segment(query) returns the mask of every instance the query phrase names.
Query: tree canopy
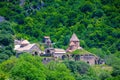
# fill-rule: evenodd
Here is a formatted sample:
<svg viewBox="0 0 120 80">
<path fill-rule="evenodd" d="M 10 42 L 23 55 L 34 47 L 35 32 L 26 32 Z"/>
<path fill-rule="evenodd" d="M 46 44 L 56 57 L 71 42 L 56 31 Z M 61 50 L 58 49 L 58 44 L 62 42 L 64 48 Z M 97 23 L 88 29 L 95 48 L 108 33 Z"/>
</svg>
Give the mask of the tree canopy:
<svg viewBox="0 0 120 80">
<path fill-rule="evenodd" d="M 75 80 L 73 76 L 71 74 L 69 70 L 64 64 L 55 62 L 50 62 L 49 64 L 45 65 L 42 63 L 42 59 L 41 58 L 37 56 L 33 56 L 29 54 L 25 53 L 22 56 L 21 54 L 19 58 L 13 57 L 12 57 L 1 64 L 0 65 L 0 80 L 8 79 L 17 80 L 35 80 L 33 79 L 38 80 Z"/>
<path fill-rule="evenodd" d="M 9 22 L 4 21 L 6 22 L 1 22 L 0 25 L 0 62 L 1 62 L 8 59 L 10 56 L 14 55 L 14 51 L 13 50 L 14 46 L 13 42 L 14 43 L 13 37 L 14 33 L 14 29 L 13 31 L 12 26 Z"/>
</svg>

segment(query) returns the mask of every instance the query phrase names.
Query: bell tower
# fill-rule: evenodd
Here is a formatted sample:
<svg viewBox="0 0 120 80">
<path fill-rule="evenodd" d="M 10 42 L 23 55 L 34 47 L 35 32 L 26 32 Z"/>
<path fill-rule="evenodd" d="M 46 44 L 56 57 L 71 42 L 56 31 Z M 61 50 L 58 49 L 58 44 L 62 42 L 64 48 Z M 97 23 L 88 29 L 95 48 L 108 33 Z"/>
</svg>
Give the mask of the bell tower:
<svg viewBox="0 0 120 80">
<path fill-rule="evenodd" d="M 44 36 L 44 40 L 43 41 L 45 44 L 47 48 L 53 47 L 52 46 L 51 41 L 49 36 Z"/>
</svg>

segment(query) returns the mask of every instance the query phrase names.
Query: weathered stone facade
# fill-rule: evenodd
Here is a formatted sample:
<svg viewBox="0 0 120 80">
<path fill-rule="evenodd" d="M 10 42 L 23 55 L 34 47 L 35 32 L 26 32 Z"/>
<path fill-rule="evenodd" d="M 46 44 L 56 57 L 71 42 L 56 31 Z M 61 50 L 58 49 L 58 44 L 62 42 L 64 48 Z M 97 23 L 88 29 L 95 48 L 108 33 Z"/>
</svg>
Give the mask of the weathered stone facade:
<svg viewBox="0 0 120 80">
<path fill-rule="evenodd" d="M 66 51 L 63 49 L 57 48 L 53 48 L 52 45 L 50 38 L 51 37 L 46 36 L 45 38 L 44 36 L 44 41 L 43 45 L 44 43 L 47 47 L 46 46 L 44 52 L 43 52 L 40 50 L 38 45 L 36 44 L 31 44 L 26 40 L 15 40 L 15 46 L 14 51 L 15 49 L 18 54 L 19 54 L 23 52 L 27 52 L 32 54 L 33 55 L 38 55 L 43 57 L 43 62 L 46 63 L 52 60 L 59 60 L 59 59 L 63 60 L 67 59 L 70 60 L 79 61 L 83 61 L 91 65 L 100 64 L 104 64 L 104 60 L 101 59 L 95 55 L 94 55 L 91 53 L 85 50 L 81 47 L 80 48 L 79 40 L 75 34 L 73 34 L 70 40 L 70 42 L 69 46 Z M 67 51 L 67 55 L 66 53 Z"/>
<path fill-rule="evenodd" d="M 62 59 L 62 56 L 67 52 L 63 49 L 57 48 L 55 48 L 51 45 L 53 45 L 53 42 L 52 44 L 49 36 L 44 36 L 44 40 L 43 41 L 46 46 L 46 48 L 44 52 L 46 53 L 41 55 L 44 56 L 49 56 L 50 58 L 50 56 L 54 58 L 55 59 L 59 59 L 57 58 Z"/>
<path fill-rule="evenodd" d="M 66 51 L 63 49 L 55 48 L 54 51 L 53 55 L 55 59 L 56 58 L 62 59 L 62 56 L 66 54 Z"/>
<path fill-rule="evenodd" d="M 91 54 L 84 54 L 86 55 L 81 55 L 80 58 L 80 60 L 86 62 L 91 65 L 98 64 L 98 60 L 99 58 Z"/>
<path fill-rule="evenodd" d="M 22 40 L 18 41 L 20 40 L 15 40 L 15 45 L 14 50 L 19 54 L 25 52 L 31 53 L 33 55 L 40 55 L 41 54 L 41 50 L 40 50 L 38 45 L 34 43 L 32 44 L 31 44 L 26 40 Z"/>
<path fill-rule="evenodd" d="M 43 43 L 45 43 L 45 47 L 47 48 L 51 48 L 52 46 L 52 44 L 49 36 L 44 36 Z"/>
<path fill-rule="evenodd" d="M 75 33 L 74 33 L 71 38 L 70 41 L 69 47 L 68 47 L 66 51 L 69 52 L 70 52 L 74 51 L 78 49 L 82 49 L 82 47 L 80 47 L 80 43 L 78 38 L 77 37 Z"/>
<path fill-rule="evenodd" d="M 69 53 L 69 54 L 62 56 L 63 59 L 68 58 L 70 60 L 80 61 L 80 60 L 85 62 L 91 65 L 98 64 L 102 64 L 105 62 L 103 61 L 98 57 L 97 56 L 92 54 L 93 53 L 87 52 L 86 52 L 83 54 L 79 54 L 79 52 L 76 54 L 72 54 L 72 52 L 74 52 L 76 50 L 81 50 L 79 51 L 85 50 L 81 47 L 80 46 L 79 42 L 80 44 L 79 40 L 75 34 L 73 34 L 70 40 L 70 42 L 69 46 L 66 51 Z"/>
</svg>

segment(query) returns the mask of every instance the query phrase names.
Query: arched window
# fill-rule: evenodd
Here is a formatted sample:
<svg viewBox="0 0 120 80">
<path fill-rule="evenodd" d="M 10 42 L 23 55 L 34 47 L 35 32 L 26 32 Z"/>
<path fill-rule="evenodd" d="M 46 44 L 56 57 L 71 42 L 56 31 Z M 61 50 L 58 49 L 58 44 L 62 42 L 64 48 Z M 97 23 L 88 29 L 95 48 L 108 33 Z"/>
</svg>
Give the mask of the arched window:
<svg viewBox="0 0 120 80">
<path fill-rule="evenodd" d="M 47 53 L 50 53 L 50 50 L 47 50 Z"/>
<path fill-rule="evenodd" d="M 38 55 L 38 53 L 36 52 L 33 54 Z"/>
<path fill-rule="evenodd" d="M 63 61 L 66 57 L 64 54 L 62 57 L 62 59 Z"/>
<path fill-rule="evenodd" d="M 89 61 L 86 62 L 89 64 Z"/>
</svg>

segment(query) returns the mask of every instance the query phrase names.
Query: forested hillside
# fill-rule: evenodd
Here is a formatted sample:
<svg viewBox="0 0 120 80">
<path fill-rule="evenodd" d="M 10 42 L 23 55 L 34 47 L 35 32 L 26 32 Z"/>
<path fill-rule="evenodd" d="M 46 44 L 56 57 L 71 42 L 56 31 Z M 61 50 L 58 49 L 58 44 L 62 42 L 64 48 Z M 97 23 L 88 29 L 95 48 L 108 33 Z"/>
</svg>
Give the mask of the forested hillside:
<svg viewBox="0 0 120 80">
<path fill-rule="evenodd" d="M 57 47 L 61 47 L 66 49 L 66 47 L 72 34 L 72 33 L 76 33 L 77 35 L 81 40 L 80 40 L 82 47 L 83 47 L 89 50 L 90 47 L 91 51 L 99 51 L 106 54 L 113 53 L 115 53 L 120 50 L 120 39 L 119 41 L 120 35 L 120 5 L 120 1 L 118 0 L 69 0 L 23 0 L 17 1 L 19 0 L 5 1 L 4 0 L 0 2 L 0 15 L 4 17 L 5 17 L 5 19 L 11 22 L 14 26 L 15 33 L 17 38 L 25 38 L 30 40 L 34 42 L 37 41 L 41 41 L 43 37 L 43 36 L 47 35 L 51 37 L 52 41 L 55 42 Z M 20 5 L 21 1 L 23 1 L 22 4 L 21 3 Z"/>
<path fill-rule="evenodd" d="M 13 50 L 14 46 L 13 42 L 14 44 L 13 34 L 14 36 L 14 32 L 12 28 L 12 27 L 9 22 L 1 22 L 0 25 L 0 63 L 6 60 L 12 56 L 16 54 L 15 53 Z"/>
<path fill-rule="evenodd" d="M 62 48 L 67 49 L 69 42 L 69 40 L 73 33 L 77 33 L 76 34 L 80 40 L 80 45 L 85 49 L 99 56 L 105 60 L 106 64 L 112 67 L 113 71 L 104 72 L 104 70 L 100 74 L 100 71 L 101 67 L 98 72 L 99 72 L 99 75 L 93 74 L 94 72 L 97 73 L 96 69 L 100 67 L 91 67 L 88 65 L 83 63 L 71 62 L 64 62 L 65 70 L 66 70 L 64 78 L 64 80 L 68 80 L 70 78 L 73 80 L 85 79 L 86 80 L 119 80 L 120 76 L 120 22 L 120 0 L 0 0 L 0 62 L 6 60 L 11 56 L 16 54 L 13 50 L 13 42 L 14 38 L 21 39 L 26 39 L 30 41 L 31 42 L 41 43 L 43 38 L 43 36 L 50 36 L 51 40 L 55 43 L 54 47 Z M 33 74 L 29 75 L 26 74 L 25 79 L 24 78 L 22 73 L 18 75 L 17 72 L 19 73 L 20 66 L 22 66 L 22 63 L 18 64 L 17 63 L 16 61 L 15 64 L 13 58 L 11 58 L 11 59 L 5 62 L 0 65 L 3 69 L 0 69 L 1 72 L 0 77 L 2 76 L 4 79 L 0 78 L 0 79 L 1 80 L 7 79 L 4 77 L 9 77 L 13 76 L 12 79 L 14 80 L 23 78 L 23 80 L 30 80 L 26 78 L 32 75 L 31 79 L 34 79 Z M 49 68 L 49 64 L 47 67 L 43 68 L 44 66 L 40 64 L 43 69 L 44 72 L 45 70 L 46 69 L 51 71 L 48 73 L 53 73 L 54 75 L 49 74 L 49 75 L 43 73 L 43 80 L 58 80 L 59 75 L 62 69 L 59 69 L 57 65 L 55 65 L 53 69 Z M 76 66 L 79 64 L 83 64 L 86 70 L 86 72 L 81 72 L 82 68 L 79 70 L 79 66 Z M 6 71 L 5 72 L 4 68 L 9 69 L 6 65 L 10 63 L 9 62 L 14 65 L 10 65 L 16 70 L 11 69 Z M 32 65 L 36 64 L 36 66 L 38 66 L 37 62 L 33 64 L 26 60 L 27 61 L 23 63 L 27 67 L 26 62 L 34 68 L 35 66 Z M 20 59 L 19 60 L 15 58 L 18 62 L 23 61 L 24 61 L 24 57 Z M 37 75 L 38 71 L 36 71 L 34 75 L 38 76 Z M 35 80 L 39 80 L 40 75 L 38 75 L 39 77 Z M 54 73 L 58 71 L 59 71 L 56 75 Z M 35 69 L 39 69 L 40 68 L 36 67 Z M 74 66 L 75 70 L 72 70 Z M 69 76 L 72 74 L 74 74 L 73 76 Z M 70 75 L 66 75 L 66 74 L 70 74 Z M 46 77 L 47 75 L 48 79 Z M 14 74 L 9 74 L 12 73 Z M 71 70 L 71 74 L 70 73 Z"/>
</svg>

